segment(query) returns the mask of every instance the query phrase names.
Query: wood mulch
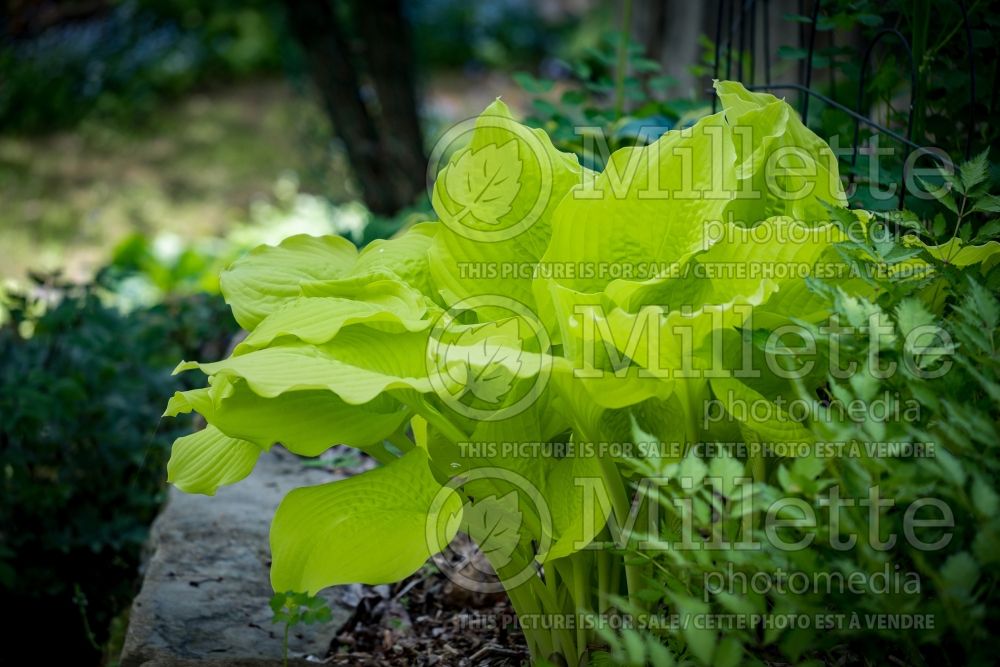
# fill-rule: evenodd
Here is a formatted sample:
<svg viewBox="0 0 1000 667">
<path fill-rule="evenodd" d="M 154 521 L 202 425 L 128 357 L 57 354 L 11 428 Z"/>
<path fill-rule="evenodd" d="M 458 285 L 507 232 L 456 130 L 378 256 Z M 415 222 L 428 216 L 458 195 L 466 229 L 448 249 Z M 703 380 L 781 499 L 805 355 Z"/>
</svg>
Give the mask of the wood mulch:
<svg viewBox="0 0 1000 667">
<path fill-rule="evenodd" d="M 337 665 L 443 667 L 510 667 L 528 664 L 529 655 L 513 609 L 506 594 L 474 592 L 456 585 L 430 561 L 425 567 L 404 581 L 391 585 L 357 587 L 357 604 L 352 615 L 340 629 L 332 645 L 327 664 Z M 463 552 L 475 559 L 474 546 L 470 541 L 465 544 L 452 545 L 452 556 L 461 558 Z"/>
</svg>

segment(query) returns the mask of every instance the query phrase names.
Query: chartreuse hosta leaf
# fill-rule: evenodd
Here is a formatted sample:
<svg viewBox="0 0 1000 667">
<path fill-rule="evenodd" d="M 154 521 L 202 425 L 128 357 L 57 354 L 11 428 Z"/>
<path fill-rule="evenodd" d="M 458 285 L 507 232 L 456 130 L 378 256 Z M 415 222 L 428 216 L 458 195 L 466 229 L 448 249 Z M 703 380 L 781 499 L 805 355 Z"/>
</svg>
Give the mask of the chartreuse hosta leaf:
<svg viewBox="0 0 1000 667">
<path fill-rule="evenodd" d="M 767 93 L 750 92 L 736 82 L 716 82 L 715 86 L 730 124 L 736 127 L 734 141 L 737 162 L 736 169 L 742 189 L 763 194 L 764 208 L 758 219 L 779 215 L 787 215 L 797 220 L 810 221 L 822 220 L 825 216 L 823 203 L 846 206 L 847 200 L 840 181 L 837 158 L 827 143 L 806 127 L 789 105 Z"/>
<path fill-rule="evenodd" d="M 793 321 L 819 322 L 826 307 L 803 281 L 840 256 L 830 249 L 844 236 L 827 220 L 845 201 L 831 152 L 783 101 L 720 81 L 722 111 L 644 147 L 618 150 L 603 173 L 593 174 L 553 147 L 544 132 L 525 129 L 499 100 L 487 109 L 437 177 L 431 199 L 440 221 L 417 224 L 391 240 L 375 242 L 360 252 L 341 238 L 292 237 L 277 247 L 255 250 L 222 275 L 223 292 L 248 335 L 228 359 L 182 363 L 178 370 L 198 369 L 209 377 L 209 386 L 175 395 L 166 414 L 195 411 L 205 416 L 209 428 L 177 441 L 170 465 L 171 480 L 186 491 L 210 493 L 247 475 L 262 451 L 276 442 L 310 457 L 339 442 L 369 450 L 384 466 L 332 484 L 293 491 L 280 506 L 272 528 L 272 582 L 277 589 L 310 591 L 344 582 L 391 582 L 410 574 L 460 529 L 472 534 L 512 590 L 515 569 L 528 573 L 529 594 L 511 592 L 517 610 L 530 612 L 532 604 L 576 614 L 594 557 L 581 549 L 605 534 L 609 510 L 623 523 L 633 482 L 619 466 L 635 455 L 603 452 L 593 445 L 644 436 L 682 445 L 713 439 L 808 441 L 808 431 L 776 407 L 765 419 L 742 404 L 768 404 L 789 385 L 777 372 L 744 378 L 737 375 L 747 337 Z M 684 454 L 651 454 L 640 469 L 668 471 Z M 708 426 L 701 419 L 705 403 L 717 400 L 729 421 Z M 572 633 L 544 644 L 579 660 Z M 957 260 L 993 262 L 992 253 L 954 247 Z M 632 564 L 617 560 L 631 586 L 642 580 Z M 579 577 L 570 596 L 557 590 L 563 577 Z M 753 345 L 749 355 L 760 369 L 766 352 Z M 810 375 L 802 386 L 812 390 L 824 378 Z M 586 496 L 603 492 L 614 507 Z M 838 294 L 849 294 L 847 282 L 838 282 Z"/>
<path fill-rule="evenodd" d="M 553 238 L 542 261 L 554 263 L 594 262 L 592 272 L 558 280 L 563 285 L 585 292 L 604 290 L 626 308 L 636 299 L 629 294 L 663 278 L 641 276 L 641 271 L 684 264 L 691 256 L 726 238 L 724 222 L 746 227 L 781 214 L 811 223 L 824 218 L 823 202 L 843 205 L 846 201 L 837 174 L 836 161 L 828 146 L 802 125 L 788 105 L 766 94 L 749 93 L 736 83 L 717 83 L 724 111 L 704 119 L 686 130 L 669 132 L 648 147 L 618 151 L 595 183 L 578 187 L 563 200 L 553 217 Z M 784 187 L 798 194 L 793 205 L 776 207 L 774 191 Z M 768 186 L 779 177 L 796 181 L 793 188 L 785 181 Z M 614 272 L 631 266 L 633 277 Z"/>
<path fill-rule="evenodd" d="M 605 524 L 607 507 L 598 503 L 588 508 L 587 494 L 593 493 L 593 484 L 583 482 L 587 477 L 595 484 L 600 483 L 601 469 L 594 452 L 570 448 L 559 439 L 571 426 L 562 396 L 555 390 L 543 393 L 531 408 L 507 419 L 479 422 L 468 438 L 469 443 L 525 443 L 524 448 L 507 451 L 497 448 L 472 457 L 444 440 L 417 438 L 425 443 L 434 461 L 457 475 L 474 478 L 461 488 L 474 500 L 475 513 L 468 516 L 463 529 L 474 539 L 488 541 L 490 547 L 484 551 L 495 568 L 531 565 L 531 561 L 546 562 L 573 553 L 593 541 Z M 510 536 L 510 542 L 503 546 L 499 544 L 501 534 Z M 482 479 L 476 475 L 480 471 L 492 471 Z M 561 442 L 561 446 L 541 446 L 554 441 Z"/>
<path fill-rule="evenodd" d="M 453 155 L 436 179 L 432 199 L 435 211 L 444 223 L 430 249 L 430 272 L 436 285 L 450 303 L 470 296 L 503 294 L 532 306 L 531 265 L 542 256 L 549 244 L 551 217 L 563 196 L 582 180 L 585 171 L 573 155 L 558 152 L 544 131 L 528 128 L 514 120 L 505 104 L 498 100 L 487 108 L 475 123 L 469 144 Z M 528 270 L 522 273 L 516 267 Z"/>
<path fill-rule="evenodd" d="M 520 457 L 508 459 L 494 458 L 480 464 L 494 466 L 505 472 L 490 473 L 489 480 L 475 480 L 463 486 L 463 491 L 477 500 L 473 504 L 475 514 L 461 528 L 480 544 L 485 541 L 489 545 L 484 551 L 494 568 L 529 565 L 531 561 L 544 563 L 568 556 L 591 544 L 604 527 L 608 518 L 607 505 L 594 498 L 594 485 L 601 484 L 601 466 L 596 456 L 580 454 L 561 457 L 544 454 L 532 459 Z"/>
<path fill-rule="evenodd" d="M 608 513 L 591 497 L 592 507 L 588 507 L 587 494 L 593 494 L 593 486 L 601 482 L 601 469 L 598 460 L 592 456 L 568 456 L 552 462 L 546 472 L 542 493 L 552 517 L 551 540 L 541 540 L 541 544 L 550 543 L 550 547 L 546 552 L 538 554 L 537 559 L 543 563 L 571 555 L 592 542 L 605 526 Z"/>
<path fill-rule="evenodd" d="M 383 270 L 390 271 L 406 284 L 423 294 L 436 298 L 437 291 L 430 278 L 428 251 L 433 245 L 436 236 L 444 231 L 443 225 L 437 221 L 418 223 L 409 228 L 405 234 L 390 240 L 375 240 L 362 250 L 352 271 L 352 275 L 361 276 Z"/>
<path fill-rule="evenodd" d="M 586 497 L 601 480 L 601 468 L 595 451 L 571 447 L 562 436 L 573 424 L 565 407 L 564 397 L 553 384 L 553 389 L 540 398 L 535 408 L 513 418 L 479 425 L 472 435 L 473 440 L 491 442 L 526 442 L 533 443 L 560 442 L 565 448 L 540 449 L 538 456 L 495 457 L 484 463 L 499 466 L 514 472 L 531 483 L 533 496 L 523 498 L 522 507 L 529 515 L 522 530 L 530 536 L 535 547 L 534 559 L 544 563 L 571 554 L 593 541 L 605 524 L 607 517 L 606 508 L 598 504 L 588 508 Z M 541 504 L 547 509 L 548 517 L 539 516 L 538 508 Z M 526 489 L 517 488 L 524 497 Z"/>
<path fill-rule="evenodd" d="M 502 224 L 502 218 L 510 212 L 520 189 L 523 163 L 519 155 L 519 145 L 516 137 L 512 135 L 502 144 L 492 143 L 487 145 L 475 146 L 456 155 L 451 168 L 443 172 L 444 189 L 456 205 L 455 210 L 442 213 L 460 223 L 469 218 L 481 224 L 496 226 Z M 502 104 L 498 101 L 493 107 L 500 109 Z"/>
<path fill-rule="evenodd" d="M 421 333 L 390 334 L 362 327 L 353 327 L 342 332 L 336 339 L 320 346 L 298 343 L 275 346 L 234 356 L 222 361 L 202 364 L 191 362 L 179 366 L 178 371 L 198 368 L 208 375 L 222 374 L 242 379 L 253 393 L 271 399 L 287 392 L 311 390 L 326 390 L 334 393 L 347 403 L 357 406 L 368 403 L 384 392 L 395 389 L 414 389 L 420 392 L 431 392 L 431 387 L 424 368 L 423 357 L 427 336 Z"/>
<path fill-rule="evenodd" d="M 495 391 L 489 384 L 499 375 L 506 388 L 514 377 L 533 376 L 551 362 L 549 357 L 493 341 L 494 347 L 486 348 L 474 342 L 466 346 L 461 342 L 447 347 L 447 355 L 438 367 L 429 366 L 427 359 L 428 349 L 432 347 L 427 331 L 398 333 L 362 326 L 354 326 L 342 330 L 334 339 L 319 345 L 291 342 L 233 356 L 221 361 L 209 363 L 185 362 L 178 367 L 179 371 L 197 368 L 212 376 L 219 375 L 241 379 L 252 392 L 262 397 L 273 398 L 289 392 L 319 390 L 332 392 L 347 404 L 358 406 L 368 404 L 384 394 L 399 391 L 433 394 L 436 387 L 452 388 L 460 379 L 483 384 L 482 392 Z"/>
<path fill-rule="evenodd" d="M 322 296 L 346 297 L 364 301 L 375 301 L 387 297 L 393 297 L 406 302 L 419 301 L 419 294 L 434 300 L 439 294 L 431 284 L 428 251 L 436 236 L 442 230 L 442 224 L 435 222 L 423 222 L 410 227 L 405 234 L 390 240 L 378 240 L 364 248 L 357 256 L 356 260 L 346 272 L 342 274 L 332 272 L 326 276 L 302 280 L 298 283 L 301 293 L 306 296 Z"/>
<path fill-rule="evenodd" d="M 390 331 L 420 331 L 428 328 L 433 323 L 424 317 L 428 311 L 427 305 L 420 300 L 401 299 L 393 295 L 377 295 L 364 302 L 342 297 L 301 297 L 290 300 L 263 319 L 260 323 L 235 350 L 238 355 L 252 350 L 265 348 L 277 339 L 286 336 L 306 343 L 319 344 L 329 341 L 345 326 L 363 323 Z"/>
<path fill-rule="evenodd" d="M 723 304 L 753 294 L 765 283 L 773 285 L 775 289 L 754 312 L 755 325 L 776 327 L 793 319 L 810 320 L 824 313 L 824 301 L 810 290 L 804 278 L 818 275 L 826 279 L 839 279 L 838 267 L 846 272 L 847 267 L 835 255 L 832 245 L 845 239 L 843 232 L 832 224 L 805 223 L 790 217 L 775 217 L 750 228 L 727 227 L 724 239 L 692 260 L 699 266 L 691 272 L 712 278 L 697 282 L 710 285 L 711 293 L 706 295 L 705 302 Z"/>
<path fill-rule="evenodd" d="M 458 494 L 445 488 L 433 477 L 425 451 L 416 449 L 388 465 L 344 480 L 293 490 L 279 505 L 271 527 L 272 583 L 275 590 L 303 591 L 313 594 L 326 587 L 346 583 L 381 584 L 395 582 L 413 573 L 432 555 L 454 537 L 457 527 L 450 518 L 462 512 L 462 502 Z M 441 536 L 432 530 L 428 536 L 428 526 L 442 528 Z"/>
<path fill-rule="evenodd" d="M 579 292 L 599 292 L 619 279 L 633 286 L 644 282 L 644 277 L 620 277 L 618 271 L 639 271 L 650 264 L 665 266 L 682 262 L 712 243 L 705 224 L 708 220 L 725 221 L 725 212 L 735 206 L 736 177 L 731 167 L 735 157 L 723 115 L 717 114 L 701 121 L 688 132 L 669 132 L 648 147 L 622 150 L 613 154 L 605 171 L 591 182 L 582 184 L 563 198 L 552 219 L 552 239 L 542 259 L 543 265 L 575 265 L 586 262 L 591 268 L 553 280 Z M 540 303 L 545 303 L 545 283 L 535 289 Z M 681 165 L 681 155 L 692 155 L 688 165 Z M 686 191 L 687 197 L 676 196 Z"/>
<path fill-rule="evenodd" d="M 979 245 L 964 244 L 960 239 L 956 237 L 945 243 L 934 246 L 927 245 L 915 237 L 911 236 L 905 239 L 908 246 L 924 248 L 934 259 L 960 267 L 976 264 L 980 264 L 984 274 L 1000 262 L 1000 242 L 992 241 Z"/>
<path fill-rule="evenodd" d="M 548 357 L 516 345 L 520 339 L 459 340 L 447 348 L 447 358 L 441 363 L 428 365 L 429 332 L 392 328 L 369 328 L 368 323 L 342 327 L 332 339 L 322 344 L 307 344 L 297 339 L 256 350 L 251 349 L 222 361 L 207 364 L 187 363 L 178 368 L 199 368 L 211 377 L 210 387 L 176 394 L 168 409 L 168 414 L 195 410 L 226 434 L 267 446 L 278 440 L 295 453 L 314 457 L 336 443 L 367 449 L 396 432 L 412 414 L 409 404 L 414 396 L 428 395 L 433 400 L 435 388 L 449 387 L 458 395 L 464 390 L 476 392 L 475 398 L 488 400 L 509 388 L 516 379 L 537 376 L 539 365 L 551 363 Z"/>
<path fill-rule="evenodd" d="M 202 415 L 208 423 L 230 437 L 252 441 L 264 449 L 278 441 L 295 453 L 305 456 L 317 456 L 334 444 L 345 444 L 362 448 L 381 441 L 399 429 L 410 413 L 390 396 L 381 396 L 363 405 L 349 405 L 332 392 L 321 390 L 307 390 L 284 393 L 272 398 L 267 398 L 254 393 L 241 378 L 224 374 L 210 377 L 210 387 L 175 393 L 167 409 L 165 416 L 194 411 Z"/>
<path fill-rule="evenodd" d="M 385 301 L 393 297 L 404 302 L 415 302 L 420 294 L 431 296 L 427 273 L 427 250 L 438 227 L 435 222 L 415 225 L 403 238 L 374 243 L 359 254 L 355 246 L 344 238 L 335 236 L 319 238 L 301 235 L 288 238 L 277 247 L 261 246 L 233 264 L 221 277 L 221 289 L 237 320 L 244 329 L 253 330 L 263 319 L 291 301 L 304 295 L 351 297 Z"/>
<path fill-rule="evenodd" d="M 230 437 L 210 425 L 200 431 L 177 439 L 173 445 L 171 456 L 168 466 L 168 481 L 187 493 L 214 495 L 219 487 L 237 482 L 249 475 L 265 448 L 253 442 Z"/>
<path fill-rule="evenodd" d="M 771 404 L 771 410 L 760 410 L 761 406 L 770 404 L 763 396 L 736 378 L 712 378 L 711 383 L 712 391 L 732 418 L 757 435 L 761 441 L 772 443 L 813 443 L 816 437 L 804 426 L 790 418 L 779 406 Z"/>
<path fill-rule="evenodd" d="M 341 237 L 327 237 L 319 238 L 302 235 L 288 238 L 278 247 L 262 246 L 256 249 L 224 271 L 220 279 L 221 290 L 237 321 L 244 329 L 251 330 L 267 315 L 275 310 L 284 302 L 300 295 L 299 285 L 302 281 L 343 275 L 356 261 L 357 251 L 353 244 Z"/>
</svg>

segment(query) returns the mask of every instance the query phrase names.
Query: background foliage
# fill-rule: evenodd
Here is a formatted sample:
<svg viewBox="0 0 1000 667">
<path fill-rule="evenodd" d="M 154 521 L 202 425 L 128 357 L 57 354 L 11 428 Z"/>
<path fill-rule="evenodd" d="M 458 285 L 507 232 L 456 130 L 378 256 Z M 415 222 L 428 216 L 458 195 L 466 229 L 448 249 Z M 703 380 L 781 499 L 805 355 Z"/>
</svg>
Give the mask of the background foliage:
<svg viewBox="0 0 1000 667">
<path fill-rule="evenodd" d="M 0 482 L 0 585 L 6 603 L 19 612 L 7 620 L 10 636 L 19 638 L 5 649 L 13 661 L 25 665 L 43 647 L 49 659 L 83 660 L 101 649 L 112 619 L 128 605 L 134 592 L 141 549 L 164 494 L 163 472 L 170 443 L 183 427 L 174 420 L 160 428 L 163 394 L 185 386 L 183 380 L 170 375 L 178 357 L 222 352 L 235 329 L 220 298 L 202 295 L 170 298 L 158 305 L 125 313 L 108 304 L 106 284 L 74 286 L 47 279 L 38 283 L 45 296 L 7 294 L 4 321 L 0 329 Z M 58 628 L 59 640 L 53 643 L 52 628 Z"/>
</svg>

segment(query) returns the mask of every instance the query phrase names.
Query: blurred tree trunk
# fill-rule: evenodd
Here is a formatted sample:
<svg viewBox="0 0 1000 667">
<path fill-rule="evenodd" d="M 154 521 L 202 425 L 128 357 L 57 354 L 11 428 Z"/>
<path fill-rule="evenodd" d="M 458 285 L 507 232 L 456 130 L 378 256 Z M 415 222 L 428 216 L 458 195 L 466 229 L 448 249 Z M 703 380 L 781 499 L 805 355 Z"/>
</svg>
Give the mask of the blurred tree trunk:
<svg viewBox="0 0 1000 667">
<path fill-rule="evenodd" d="M 311 76 L 318 88 L 333 129 L 344 144 L 365 204 L 374 214 L 391 215 L 414 202 L 425 185 L 425 163 L 422 135 L 418 119 L 408 31 L 398 0 L 370 0 L 353 6 L 356 31 L 344 26 L 329 0 L 286 0 L 285 4 L 291 29 L 305 53 Z M 378 105 L 366 105 L 360 86 L 365 72 L 371 77 Z M 353 54 L 346 35 L 357 32 L 365 46 L 364 53 Z"/>
<path fill-rule="evenodd" d="M 423 136 L 418 117 L 413 53 L 409 30 L 404 18 L 399 0 L 355 0 L 354 8 L 369 74 L 372 79 L 380 108 L 382 138 L 392 169 L 396 172 L 394 182 L 399 200 L 411 204 L 425 188 L 427 163 L 424 151 Z"/>
<path fill-rule="evenodd" d="M 710 13 L 709 6 L 719 3 L 693 2 L 686 0 L 633 0 L 633 11 L 631 27 L 633 37 L 642 44 L 648 57 L 660 62 L 663 67 L 663 73 L 674 78 L 677 83 L 676 94 L 702 97 L 706 95 L 704 88 L 689 69 L 698 62 L 700 57 L 699 36 L 706 33 L 712 36 L 714 28 L 707 20 Z"/>
</svg>

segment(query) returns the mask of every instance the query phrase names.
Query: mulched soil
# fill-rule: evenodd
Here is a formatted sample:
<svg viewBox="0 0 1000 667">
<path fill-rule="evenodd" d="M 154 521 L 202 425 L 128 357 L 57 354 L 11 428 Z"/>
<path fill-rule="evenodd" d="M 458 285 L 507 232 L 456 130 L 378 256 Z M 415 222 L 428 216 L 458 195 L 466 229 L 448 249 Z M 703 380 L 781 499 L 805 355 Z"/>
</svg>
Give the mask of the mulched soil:
<svg viewBox="0 0 1000 667">
<path fill-rule="evenodd" d="M 351 616 L 338 632 L 326 664 L 349 666 L 447 666 L 466 667 L 527 665 L 529 656 L 513 610 L 505 594 L 473 592 L 456 585 L 435 565 L 429 564 L 404 581 L 391 585 L 355 587 L 357 603 Z M 457 562 L 466 575 L 482 572 L 482 560 L 471 541 L 453 544 L 449 552 L 450 565 Z"/>
</svg>

